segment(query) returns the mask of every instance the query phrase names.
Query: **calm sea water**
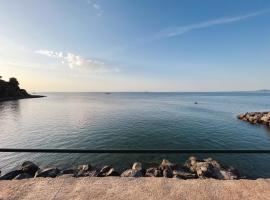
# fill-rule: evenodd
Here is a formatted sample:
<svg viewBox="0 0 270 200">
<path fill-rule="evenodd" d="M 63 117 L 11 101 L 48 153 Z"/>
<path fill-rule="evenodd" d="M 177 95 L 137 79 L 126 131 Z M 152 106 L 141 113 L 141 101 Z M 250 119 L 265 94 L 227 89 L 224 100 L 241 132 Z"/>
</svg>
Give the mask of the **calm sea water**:
<svg viewBox="0 0 270 200">
<path fill-rule="evenodd" d="M 177 148 L 192 149 L 200 148 L 211 149 L 270 149 L 270 130 L 263 125 L 251 125 L 236 119 L 237 114 L 249 111 L 270 111 L 270 93 L 253 93 L 239 92 L 237 93 L 113 93 L 109 95 L 102 93 L 48 93 L 46 98 L 34 99 L 27 99 L 15 101 L 0 102 L 0 147 L 13 148 L 70 148 L 93 149 L 173 149 Z M 0 153 L 0 169 L 4 172 L 13 168 L 26 160 L 31 160 L 43 166 L 50 165 L 68 167 L 78 164 L 89 163 L 96 165 L 112 164 L 117 168 L 127 168 L 135 161 L 140 161 L 147 165 L 160 162 L 162 158 L 167 158 L 176 163 L 182 163 L 190 156 L 186 154 L 169 155 L 159 154 L 150 155 L 100 154 L 54 154 Z M 252 155 L 242 154 L 236 155 L 224 154 L 220 155 L 210 154 L 197 155 L 202 158 L 211 156 L 225 165 L 231 165 L 239 169 L 242 174 L 251 178 L 262 177 L 270 177 L 270 155 Z M 199 104 L 194 104 L 195 100 Z"/>
</svg>

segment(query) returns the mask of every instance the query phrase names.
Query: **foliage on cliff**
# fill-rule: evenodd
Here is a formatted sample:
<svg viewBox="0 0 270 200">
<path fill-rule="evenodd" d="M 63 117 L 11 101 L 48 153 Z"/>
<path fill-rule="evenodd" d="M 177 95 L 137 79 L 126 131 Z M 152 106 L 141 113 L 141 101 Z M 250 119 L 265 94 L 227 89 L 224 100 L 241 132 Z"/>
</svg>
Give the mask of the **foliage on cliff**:
<svg viewBox="0 0 270 200">
<path fill-rule="evenodd" d="M 0 98 L 23 98 L 32 96 L 25 91 L 27 90 L 21 89 L 20 89 L 18 80 L 17 79 L 13 77 L 8 80 L 10 81 L 6 81 L 2 80 L 2 78 L 0 75 Z"/>
</svg>

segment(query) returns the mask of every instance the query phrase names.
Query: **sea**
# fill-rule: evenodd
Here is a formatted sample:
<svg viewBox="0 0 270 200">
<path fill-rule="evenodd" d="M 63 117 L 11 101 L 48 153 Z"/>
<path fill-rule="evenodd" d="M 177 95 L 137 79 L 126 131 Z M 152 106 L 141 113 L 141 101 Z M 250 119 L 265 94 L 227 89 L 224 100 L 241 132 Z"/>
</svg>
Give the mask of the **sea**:
<svg viewBox="0 0 270 200">
<path fill-rule="evenodd" d="M 244 112 L 261 111 L 270 111 L 270 92 L 180 92 L 176 93 L 154 92 L 146 92 L 136 93 L 120 92 L 118 93 L 42 93 L 47 97 L 0 102 L 0 148 L 32 148 L 87 149 L 217 149 L 270 149 L 270 128 L 264 125 L 253 125 L 237 119 L 237 115 Z M 110 165 L 119 170 L 131 167 L 133 162 L 142 162 L 144 167 L 158 164 L 164 159 L 168 159 L 174 163 L 182 164 L 192 155 L 201 159 L 211 157 L 217 160 L 224 166 L 232 166 L 240 171 L 241 175 L 250 178 L 270 178 L 270 154 L 231 154 L 227 153 L 221 154 L 187 154 L 183 153 L 173 154 L 108 154 L 84 154 L 26 153 L 0 153 L 0 169 L 3 173 L 17 168 L 22 162 L 27 160 L 32 161 L 43 167 L 54 166 L 61 168 L 67 168 L 82 164 L 90 164 L 94 166 Z"/>
</svg>

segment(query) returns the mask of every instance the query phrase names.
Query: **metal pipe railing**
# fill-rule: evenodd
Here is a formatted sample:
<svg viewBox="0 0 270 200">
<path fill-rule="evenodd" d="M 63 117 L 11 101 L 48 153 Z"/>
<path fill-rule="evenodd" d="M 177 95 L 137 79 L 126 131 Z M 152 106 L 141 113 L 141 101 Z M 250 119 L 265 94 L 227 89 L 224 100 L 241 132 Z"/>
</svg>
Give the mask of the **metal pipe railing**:
<svg viewBox="0 0 270 200">
<path fill-rule="evenodd" d="M 113 153 L 134 154 L 159 154 L 163 153 L 166 154 L 187 153 L 212 153 L 217 154 L 221 153 L 232 154 L 238 154 L 242 153 L 247 154 L 270 153 L 270 149 L 29 149 L 9 148 L 0 148 L 0 152 L 4 152 L 29 153 Z"/>
</svg>

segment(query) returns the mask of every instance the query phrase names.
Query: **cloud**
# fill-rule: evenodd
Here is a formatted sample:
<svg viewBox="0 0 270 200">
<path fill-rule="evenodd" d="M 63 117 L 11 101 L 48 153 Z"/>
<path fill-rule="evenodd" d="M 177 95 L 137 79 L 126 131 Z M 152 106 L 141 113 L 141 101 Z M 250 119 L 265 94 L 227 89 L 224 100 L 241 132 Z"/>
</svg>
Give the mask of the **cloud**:
<svg viewBox="0 0 270 200">
<path fill-rule="evenodd" d="M 34 52 L 41 55 L 49 56 L 47 57 L 59 58 L 63 58 L 63 53 L 61 52 L 57 52 L 49 50 L 38 50 Z"/>
<path fill-rule="evenodd" d="M 50 57 L 55 59 L 59 59 L 62 64 L 66 64 L 68 66 L 72 69 L 75 68 L 86 69 L 90 70 L 94 72 L 100 72 L 119 71 L 119 69 L 117 68 L 113 68 L 108 65 L 107 65 L 102 61 L 94 59 L 90 59 L 84 58 L 78 55 L 71 53 L 66 53 L 49 50 L 38 50 L 34 52 L 36 53 L 45 56 Z"/>
<path fill-rule="evenodd" d="M 101 9 L 100 5 L 95 3 L 93 5 L 94 9 L 99 10 Z"/>
<path fill-rule="evenodd" d="M 92 0 L 88 0 L 87 3 L 91 5 L 94 9 L 96 12 L 97 16 L 103 16 L 101 15 L 105 12 L 104 11 L 101 6 L 101 5 L 96 2 L 98 1 Z"/>
<path fill-rule="evenodd" d="M 192 24 L 184 26 L 170 27 L 160 31 L 153 37 L 156 39 L 173 37 L 178 36 L 183 34 L 194 30 L 201 29 L 213 26 L 231 23 L 241 21 L 250 18 L 267 13 L 270 10 L 263 10 L 265 11 L 260 11 L 244 15 L 237 16 L 231 17 L 225 17 L 217 19 L 207 21 L 199 23 Z"/>
</svg>

